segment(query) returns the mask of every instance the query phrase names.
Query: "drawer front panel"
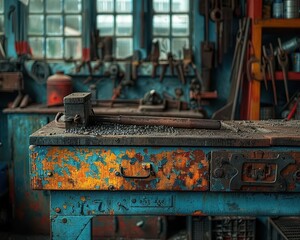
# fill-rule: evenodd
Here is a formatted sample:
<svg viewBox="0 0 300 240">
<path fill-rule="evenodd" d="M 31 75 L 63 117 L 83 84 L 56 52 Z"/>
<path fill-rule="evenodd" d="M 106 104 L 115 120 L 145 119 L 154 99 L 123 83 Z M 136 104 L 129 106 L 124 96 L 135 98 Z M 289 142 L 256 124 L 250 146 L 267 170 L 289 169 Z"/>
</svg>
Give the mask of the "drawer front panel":
<svg viewBox="0 0 300 240">
<path fill-rule="evenodd" d="M 210 180 L 211 191 L 234 191 L 257 192 L 300 192 L 300 152 L 256 151 L 235 151 L 231 152 L 227 151 L 213 151 L 209 156 L 211 164 Z"/>
<path fill-rule="evenodd" d="M 140 148 L 118 147 L 80 147 L 34 146 L 30 146 L 31 164 L 31 185 L 33 189 L 62 190 L 154 190 L 205 191 L 209 189 L 208 179 L 209 175 L 208 162 L 203 151 L 193 148 Z"/>
</svg>

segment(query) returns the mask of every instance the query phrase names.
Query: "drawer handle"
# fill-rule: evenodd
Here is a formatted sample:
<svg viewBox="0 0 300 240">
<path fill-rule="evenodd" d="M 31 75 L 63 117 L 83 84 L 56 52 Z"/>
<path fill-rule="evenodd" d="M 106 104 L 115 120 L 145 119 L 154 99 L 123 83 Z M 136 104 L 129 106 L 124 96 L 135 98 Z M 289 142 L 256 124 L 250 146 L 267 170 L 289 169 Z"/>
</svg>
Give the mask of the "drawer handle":
<svg viewBox="0 0 300 240">
<path fill-rule="evenodd" d="M 233 154 L 230 160 L 230 162 L 238 171 L 232 178 L 230 182 L 230 190 L 240 190 L 243 186 L 247 187 L 248 186 L 259 186 L 272 187 L 274 191 L 286 191 L 286 183 L 285 179 L 281 175 L 282 170 L 291 164 L 295 164 L 293 157 L 288 154 L 280 154 L 274 159 L 249 159 L 240 154 Z M 243 180 L 243 175 L 246 175 L 254 180 L 253 182 L 247 182 Z M 255 164 L 264 164 L 265 168 L 261 170 L 255 169 Z M 274 180 L 272 181 L 266 181 L 265 178 L 273 176 Z M 243 170 L 244 164 L 248 164 L 247 169 Z"/>
<path fill-rule="evenodd" d="M 120 168 L 120 173 L 115 175 L 119 175 L 123 177 L 123 178 L 136 179 L 146 179 L 150 177 L 155 175 L 155 173 L 152 168 L 152 165 L 148 163 L 144 164 L 142 164 L 143 168 L 147 173 L 147 175 L 141 176 L 138 175 L 134 176 L 126 175 L 123 167 L 121 165 Z"/>
</svg>

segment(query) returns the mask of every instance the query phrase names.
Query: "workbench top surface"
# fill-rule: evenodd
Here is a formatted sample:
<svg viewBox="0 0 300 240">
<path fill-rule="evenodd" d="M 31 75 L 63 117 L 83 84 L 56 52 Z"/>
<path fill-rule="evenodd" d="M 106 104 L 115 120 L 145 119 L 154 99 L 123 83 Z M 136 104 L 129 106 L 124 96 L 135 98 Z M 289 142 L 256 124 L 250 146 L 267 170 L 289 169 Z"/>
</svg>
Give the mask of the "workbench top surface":
<svg viewBox="0 0 300 240">
<path fill-rule="evenodd" d="M 51 122 L 30 136 L 30 144 L 45 146 L 49 145 L 82 146 L 170 146 L 211 147 L 258 147 L 281 146 L 300 146 L 300 121 L 295 121 L 270 120 L 268 121 L 227 121 L 221 122 L 221 130 L 189 129 L 176 128 L 160 126 L 144 126 L 111 124 L 100 124 L 83 129 L 79 129 L 68 131 L 63 128 L 56 126 L 55 122 Z"/>
</svg>

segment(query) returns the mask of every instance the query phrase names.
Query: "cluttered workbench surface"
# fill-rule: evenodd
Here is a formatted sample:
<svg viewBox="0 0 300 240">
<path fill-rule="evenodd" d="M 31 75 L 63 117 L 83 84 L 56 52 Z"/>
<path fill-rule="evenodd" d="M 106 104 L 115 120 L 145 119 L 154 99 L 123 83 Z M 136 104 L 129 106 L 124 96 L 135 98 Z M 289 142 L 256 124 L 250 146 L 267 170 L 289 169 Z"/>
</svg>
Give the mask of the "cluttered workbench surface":
<svg viewBox="0 0 300 240">
<path fill-rule="evenodd" d="M 113 215 L 181 215 L 204 216 L 277 216 L 300 215 L 299 195 L 300 191 L 300 127 L 298 121 L 221 121 L 205 119 L 132 116 L 115 116 L 97 115 L 91 108 L 90 95 L 86 93 L 75 93 L 64 98 L 65 113 L 58 113 L 54 121 L 45 126 L 30 136 L 30 168 L 31 188 L 37 190 L 50 190 L 51 198 L 50 214 L 52 227 L 52 239 L 91 239 L 91 220 L 94 216 Z"/>
<path fill-rule="evenodd" d="M 236 147 L 275 146 L 300 146 L 300 121 L 269 120 L 268 121 L 221 121 L 219 129 L 197 129 L 179 128 L 163 126 L 150 126 L 126 125 L 115 123 L 103 123 L 99 122 L 87 127 L 81 127 L 67 130 L 54 122 L 54 121 L 39 130 L 30 136 L 30 144 L 35 145 L 99 145 L 122 146 L 126 145 L 133 146 L 203 146 Z M 207 120 L 202 119 L 198 119 L 199 122 Z"/>
</svg>

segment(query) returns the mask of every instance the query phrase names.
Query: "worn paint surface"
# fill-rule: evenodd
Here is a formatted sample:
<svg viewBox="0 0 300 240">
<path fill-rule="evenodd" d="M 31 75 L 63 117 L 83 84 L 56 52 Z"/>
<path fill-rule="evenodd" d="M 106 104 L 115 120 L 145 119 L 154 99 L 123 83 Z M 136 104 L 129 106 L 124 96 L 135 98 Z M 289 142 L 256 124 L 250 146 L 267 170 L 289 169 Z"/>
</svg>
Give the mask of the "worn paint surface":
<svg viewBox="0 0 300 240">
<path fill-rule="evenodd" d="M 112 215 L 196 215 L 219 216 L 300 216 L 299 194 L 295 193 L 247 193 L 195 192 L 174 192 L 155 192 L 134 191 L 126 192 L 118 191 L 114 192 L 100 191 L 51 191 L 51 217 L 62 216 L 89 216 Z M 62 210 L 58 213 L 55 211 L 56 207 Z M 80 200 L 84 195 L 85 201 Z M 62 208 L 65 204 L 66 208 Z"/>
<path fill-rule="evenodd" d="M 210 181 L 211 191 L 241 191 L 264 192 L 300 192 L 300 151 L 291 150 L 291 151 L 249 150 L 235 150 L 233 151 L 216 151 L 212 152 L 210 161 L 211 167 L 211 174 Z"/>
<path fill-rule="evenodd" d="M 29 140 L 29 135 L 44 125 L 48 123 L 48 117 L 37 114 L 8 114 L 7 118 L 8 120 L 8 126 L 9 146 L 8 151 L 10 151 L 11 158 L 10 181 L 10 196 L 13 209 L 13 228 L 22 233 L 49 234 L 49 194 L 45 191 L 33 191 L 30 186 L 30 178 L 29 174 L 30 170 L 28 150 Z"/>
<path fill-rule="evenodd" d="M 51 219 L 51 239 L 54 240 L 64 240 L 69 239 L 84 240 L 91 239 L 92 228 L 91 219 L 93 218 L 89 217 L 85 216 L 86 217 L 80 216 L 81 217 L 76 216 L 62 217 L 58 216 L 56 217 Z"/>
<path fill-rule="evenodd" d="M 167 235 L 167 220 L 165 216 L 101 216 L 93 218 L 92 225 L 93 239 L 121 239 L 119 238 L 128 239 L 166 239 Z M 98 221 L 93 221 L 96 219 Z"/>
<path fill-rule="evenodd" d="M 208 162 L 203 151 L 195 148 L 156 148 L 150 147 L 144 148 L 138 147 L 134 148 L 126 147 L 65 147 L 53 146 L 49 147 L 41 146 L 30 146 L 31 166 L 31 185 L 33 189 L 62 190 L 169 190 L 183 190 L 203 191 L 208 190 L 208 177 L 209 175 Z"/>
</svg>

